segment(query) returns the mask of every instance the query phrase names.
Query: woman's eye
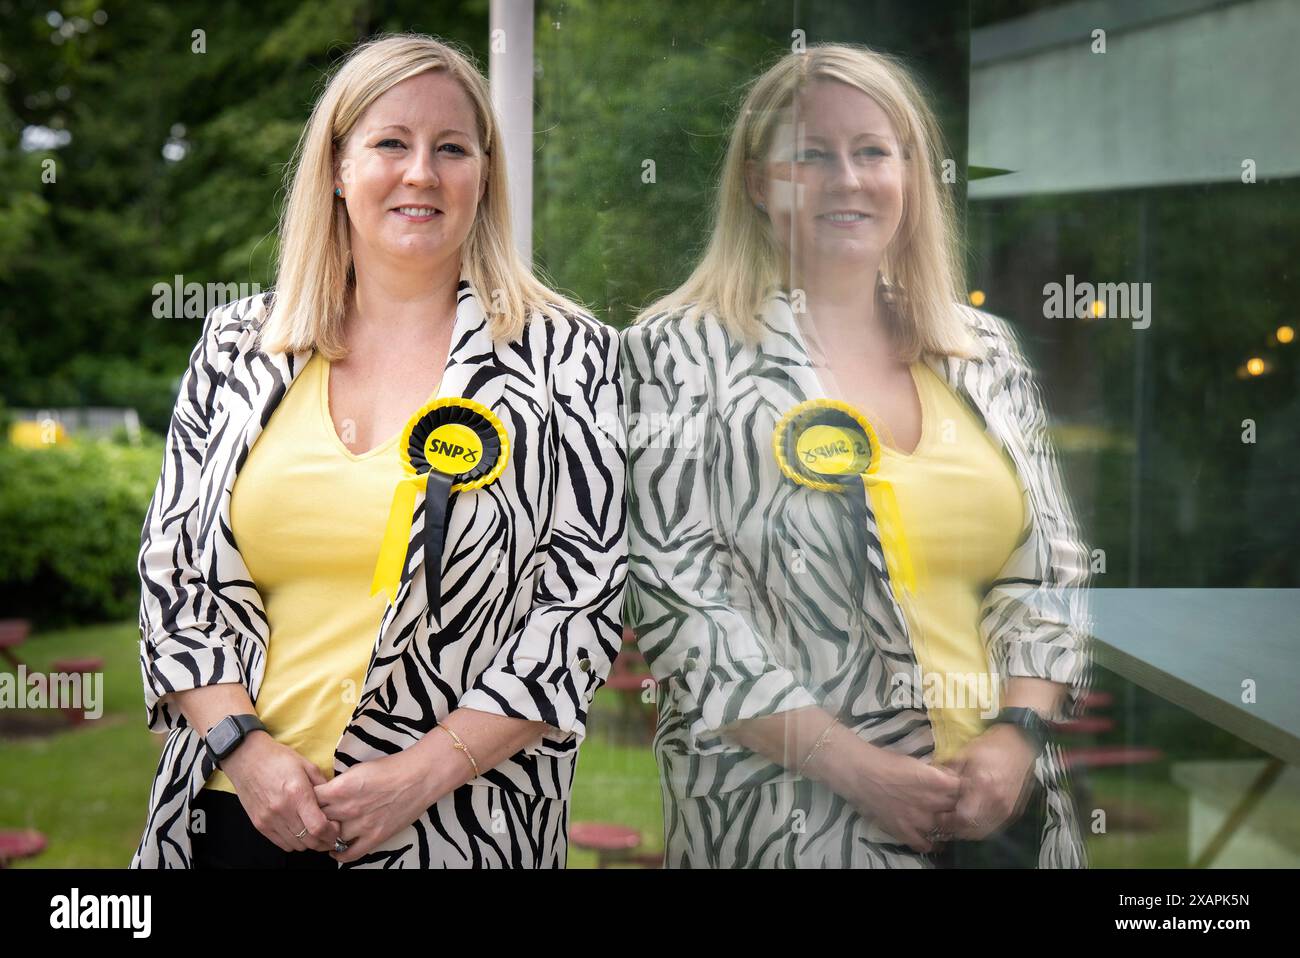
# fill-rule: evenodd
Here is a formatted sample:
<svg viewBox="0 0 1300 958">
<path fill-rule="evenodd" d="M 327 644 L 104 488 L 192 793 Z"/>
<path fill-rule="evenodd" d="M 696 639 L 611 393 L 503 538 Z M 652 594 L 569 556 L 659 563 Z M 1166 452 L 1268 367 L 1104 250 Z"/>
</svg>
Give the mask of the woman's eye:
<svg viewBox="0 0 1300 958">
<path fill-rule="evenodd" d="M 822 157 L 822 151 L 815 149 L 808 149 L 800 152 L 797 156 L 797 160 L 803 162 L 814 161 Z"/>
<path fill-rule="evenodd" d="M 460 155 L 467 155 L 467 151 L 459 145 L 454 143 L 448 143 L 443 145 L 440 149 L 448 149 Z"/>
<path fill-rule="evenodd" d="M 382 148 L 392 145 L 399 146 L 405 146 L 400 140 L 390 138 L 378 142 L 375 146 Z"/>
<path fill-rule="evenodd" d="M 886 156 L 889 154 L 881 148 L 872 146 L 874 147 L 867 147 L 858 152 L 873 156 Z"/>
</svg>

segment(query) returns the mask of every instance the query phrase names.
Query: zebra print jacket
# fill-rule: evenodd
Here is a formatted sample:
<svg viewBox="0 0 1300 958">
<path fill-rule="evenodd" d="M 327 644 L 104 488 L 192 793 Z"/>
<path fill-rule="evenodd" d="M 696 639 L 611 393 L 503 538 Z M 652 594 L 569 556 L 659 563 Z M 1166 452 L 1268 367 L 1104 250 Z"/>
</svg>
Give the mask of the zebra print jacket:
<svg viewBox="0 0 1300 958">
<path fill-rule="evenodd" d="M 441 613 L 431 615 L 422 573 L 424 494 L 419 493 L 398 593 L 385 609 L 352 718 L 336 747 L 334 772 L 409 747 L 458 706 L 551 725 L 539 740 L 469 784 L 567 800 L 590 701 L 607 676 L 621 644 L 620 612 L 626 567 L 625 454 L 619 433 L 622 399 L 616 331 L 583 314 L 555 323 L 535 315 L 518 341 L 493 343 L 479 298 L 462 276 L 449 357 L 438 395 L 470 397 L 495 411 L 509 434 L 509 462 L 500 478 L 486 488 L 453 494 L 448 509 Z M 312 352 L 271 356 L 254 347 L 254 337 L 273 300 L 271 292 L 218 307 L 209 314 L 184 376 L 167 437 L 161 474 L 144 523 L 138 567 L 142 582 L 140 659 L 149 729 L 168 733 L 149 797 L 147 823 L 131 867 L 190 867 L 189 807 L 214 768 L 201 737 L 175 705 L 159 699 L 169 692 L 220 683 L 243 683 L 255 704 L 264 675 L 269 629 L 264 607 L 231 533 L 230 494 L 245 457 Z M 415 822 L 415 841 L 380 849 L 359 864 L 418 867 L 431 823 L 427 816 Z"/>
<path fill-rule="evenodd" d="M 787 297 L 779 293 L 766 301 L 758 344 L 739 342 L 714 318 L 691 308 L 651 317 L 623 332 L 624 383 L 628 393 L 630 563 L 626 617 L 658 683 L 660 714 L 655 745 L 668 796 L 702 796 L 799 777 L 794 772 L 728 740 L 718 730 L 733 722 L 815 705 L 823 707 L 867 741 L 922 758 L 934 752 L 933 734 L 924 704 L 919 667 L 881 549 L 879 531 L 869 506 L 865 536 L 846 498 L 795 485 L 781 474 L 772 451 L 772 434 L 779 417 L 804 400 L 825 397 Z M 925 363 L 978 414 L 992 440 L 1014 462 L 1025 501 L 1026 522 L 1017 547 L 984 597 L 977 626 L 992 668 L 1002 677 L 1035 676 L 1068 686 L 1066 714 L 1074 712 L 1088 683 L 1087 560 L 1047 435 L 1044 403 L 1014 335 L 1003 320 L 963 305 L 959 307 L 984 354 L 972 360 L 926 355 Z M 1058 751 L 1052 746 L 1036 765 L 1035 774 L 1047 791 L 1047 820 L 1039 858 L 1043 866 L 1074 867 L 1082 863 L 1082 847 Z"/>
</svg>

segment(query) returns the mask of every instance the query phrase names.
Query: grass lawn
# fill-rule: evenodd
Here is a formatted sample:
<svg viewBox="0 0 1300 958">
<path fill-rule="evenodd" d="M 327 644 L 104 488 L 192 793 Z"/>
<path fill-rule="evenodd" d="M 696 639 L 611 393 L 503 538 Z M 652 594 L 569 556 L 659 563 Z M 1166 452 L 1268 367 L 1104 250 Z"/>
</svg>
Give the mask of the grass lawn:
<svg viewBox="0 0 1300 958">
<path fill-rule="evenodd" d="M 0 828 L 36 828 L 47 836 L 50 845 L 40 857 L 17 867 L 126 867 L 138 841 L 161 738 L 146 731 L 137 655 L 137 630 L 134 622 L 41 633 L 19 649 L 30 670 L 45 672 L 56 658 L 97 655 L 105 660 L 103 717 L 48 737 L 0 739 Z M 616 693 L 604 689 L 597 696 L 578 763 L 570 820 L 610 822 L 637 828 L 642 836 L 642 852 L 662 849 L 662 813 L 657 768 L 642 727 L 629 722 Z M 1104 868 L 1187 867 L 1187 795 L 1170 781 L 1167 764 L 1134 770 L 1110 770 L 1092 775 L 1093 806 L 1141 808 L 1154 813 L 1156 827 L 1135 832 L 1116 829 L 1088 837 L 1091 865 Z M 569 867 L 593 867 L 596 855 L 570 845 Z M 1090 818 L 1082 811 L 1085 829 Z"/>
<path fill-rule="evenodd" d="M 103 716 L 48 737 L 0 739 L 0 828 L 34 828 L 45 834 L 50 844 L 39 857 L 15 867 L 126 868 L 139 840 L 162 737 L 147 732 L 137 654 L 138 628 L 134 622 L 39 633 L 17 649 L 30 671 L 47 672 L 54 660 L 95 655 L 105 660 Z M 648 746 L 625 745 L 620 712 L 610 691 L 599 693 L 580 756 L 571 808 L 571 821 L 610 821 L 640 829 L 645 852 L 662 848 L 662 824 L 656 764 Z M 596 855 L 570 846 L 570 867 L 593 867 Z"/>
<path fill-rule="evenodd" d="M 47 672 L 52 662 L 65 657 L 98 656 L 104 660 L 103 716 L 45 738 L 8 739 L 0 743 L 0 828 L 31 827 L 45 834 L 49 842 L 45 853 L 28 863 L 33 867 L 126 867 L 140 837 L 149 789 L 161 740 L 147 731 L 137 656 L 138 630 L 134 624 L 96 626 L 37 634 L 18 649 L 29 670 Z"/>
</svg>

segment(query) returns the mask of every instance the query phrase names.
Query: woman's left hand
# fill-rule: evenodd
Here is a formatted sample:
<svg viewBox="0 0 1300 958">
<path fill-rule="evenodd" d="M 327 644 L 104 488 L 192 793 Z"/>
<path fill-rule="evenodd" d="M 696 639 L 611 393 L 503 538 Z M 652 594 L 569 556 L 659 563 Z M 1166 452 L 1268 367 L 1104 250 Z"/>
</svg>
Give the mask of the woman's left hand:
<svg viewBox="0 0 1300 958">
<path fill-rule="evenodd" d="M 951 839 L 982 840 L 1019 816 L 1029 795 L 1035 758 L 1034 750 L 1017 728 L 1004 724 L 993 726 L 966 745 L 946 766 L 959 773 L 962 781 L 960 796 L 954 810 L 938 816 L 938 829 Z"/>
<path fill-rule="evenodd" d="M 360 763 L 315 788 L 316 799 L 326 817 L 340 824 L 340 837 L 350 845 L 345 852 L 330 852 L 338 863 L 352 863 L 367 854 L 397 832 L 413 823 L 434 801 L 431 791 L 433 777 L 423 756 L 406 751 Z"/>
</svg>

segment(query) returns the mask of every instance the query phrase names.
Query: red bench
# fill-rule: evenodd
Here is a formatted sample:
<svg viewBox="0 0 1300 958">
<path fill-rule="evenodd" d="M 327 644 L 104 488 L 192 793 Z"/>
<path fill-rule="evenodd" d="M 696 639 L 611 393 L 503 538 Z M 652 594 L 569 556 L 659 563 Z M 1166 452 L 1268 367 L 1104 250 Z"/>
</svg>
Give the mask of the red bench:
<svg viewBox="0 0 1300 958">
<path fill-rule="evenodd" d="M 1113 703 L 1113 696 L 1111 693 L 1102 691 L 1087 691 L 1081 697 L 1081 703 L 1084 709 L 1086 710 L 1110 707 Z"/>
<path fill-rule="evenodd" d="M 613 664 L 610 675 L 605 684 L 606 687 L 621 694 L 624 716 L 630 711 L 638 712 L 643 718 L 649 738 L 653 739 L 657 721 L 657 706 L 652 698 L 651 708 L 646 708 L 642 696 L 647 687 L 653 688 L 655 681 L 642 654 L 636 646 L 636 635 L 632 629 L 626 627 L 623 632 L 623 646 Z"/>
<path fill-rule="evenodd" d="M 1158 762 L 1164 758 L 1163 751 L 1156 748 L 1133 746 L 1083 746 L 1063 750 L 1062 755 L 1066 768 L 1094 768 L 1117 767 Z"/>
<path fill-rule="evenodd" d="M 65 658 L 54 662 L 51 669 L 51 673 L 77 674 L 94 673 L 102 671 L 104 667 L 104 659 L 97 657 Z M 71 724 L 78 725 L 85 720 L 84 708 L 63 708 L 63 713 Z M 83 681 L 82 700 L 84 706 L 85 689 Z"/>
<path fill-rule="evenodd" d="M 595 852 L 597 856 L 597 868 L 607 868 L 614 864 L 631 864 L 643 867 L 662 868 L 662 855 L 654 853 L 635 853 L 641 842 L 640 834 L 636 829 L 612 823 L 580 822 L 570 826 L 570 842 L 576 847 Z"/>
<path fill-rule="evenodd" d="M 12 862 L 37 856 L 47 847 L 47 838 L 38 831 L 28 829 L 0 831 L 0 868 L 7 868 Z"/>
<path fill-rule="evenodd" d="M 23 644 L 30 635 L 30 621 L 21 619 L 0 620 L 0 654 L 16 669 L 27 668 L 29 683 L 38 688 L 47 698 L 51 693 L 47 674 L 32 672 L 13 649 Z M 99 657 L 78 657 L 58 660 L 51 665 L 51 673 L 79 674 L 101 672 L 104 667 L 104 660 Z M 79 724 L 85 720 L 84 709 L 68 707 L 61 710 L 71 725 Z M 82 693 L 84 702 L 84 688 Z"/>
<path fill-rule="evenodd" d="M 1097 716 L 1084 716 L 1080 718 L 1055 723 L 1054 730 L 1059 734 L 1092 735 L 1100 734 L 1114 730 L 1116 724 L 1113 719 Z"/>
</svg>

